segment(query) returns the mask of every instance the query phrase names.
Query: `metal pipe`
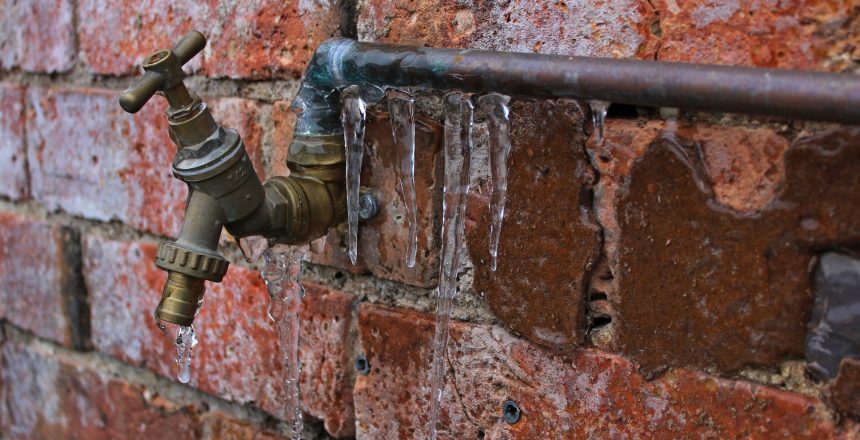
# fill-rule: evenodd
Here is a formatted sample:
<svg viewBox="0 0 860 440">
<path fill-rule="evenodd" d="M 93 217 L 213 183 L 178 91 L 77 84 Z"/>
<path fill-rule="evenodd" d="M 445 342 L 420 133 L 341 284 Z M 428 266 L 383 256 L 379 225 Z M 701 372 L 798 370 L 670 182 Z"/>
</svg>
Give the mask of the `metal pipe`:
<svg viewBox="0 0 860 440">
<path fill-rule="evenodd" d="M 640 106 L 673 107 L 694 110 L 740 113 L 855 124 L 860 122 L 860 77 L 844 74 L 620 59 L 412 47 L 359 42 L 346 39 L 331 39 L 321 45 L 307 71 L 296 105 L 302 110 L 310 110 L 309 119 L 298 124 L 302 133 L 331 133 L 338 127 L 337 112 L 322 111 L 332 91 L 348 84 L 453 89 L 474 93 L 497 92 L 520 98 L 556 99 L 561 98 L 593 99 Z"/>
</svg>

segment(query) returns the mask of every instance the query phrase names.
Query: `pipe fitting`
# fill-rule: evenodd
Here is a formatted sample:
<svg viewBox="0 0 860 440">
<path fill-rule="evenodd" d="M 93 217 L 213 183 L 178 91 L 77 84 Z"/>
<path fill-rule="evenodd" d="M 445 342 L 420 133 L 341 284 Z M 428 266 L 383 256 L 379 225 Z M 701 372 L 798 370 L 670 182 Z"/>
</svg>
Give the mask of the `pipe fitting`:
<svg viewBox="0 0 860 440">
<path fill-rule="evenodd" d="M 298 136 L 291 147 L 289 166 L 292 174 L 288 177 L 275 177 L 263 184 L 255 171 L 239 134 L 234 129 L 219 127 L 204 102 L 184 86 L 181 66 L 206 46 L 202 34 L 193 31 L 171 50 L 160 50 L 147 57 L 144 63 L 145 75 L 119 98 L 121 106 L 130 113 L 137 112 L 157 91 L 165 96 L 169 104 L 167 112 L 170 137 L 178 148 L 172 164 L 173 175 L 188 185 L 189 191 L 183 223 L 177 241 L 159 244 L 155 265 L 169 273 L 156 313 L 158 319 L 183 326 L 191 325 L 205 294 L 205 281 L 220 282 L 228 268 L 228 263 L 217 251 L 220 234 L 224 228 L 236 237 L 260 235 L 280 244 L 304 244 L 322 236 L 344 219 L 346 211 L 344 183 L 345 163 L 341 134 Z"/>
</svg>

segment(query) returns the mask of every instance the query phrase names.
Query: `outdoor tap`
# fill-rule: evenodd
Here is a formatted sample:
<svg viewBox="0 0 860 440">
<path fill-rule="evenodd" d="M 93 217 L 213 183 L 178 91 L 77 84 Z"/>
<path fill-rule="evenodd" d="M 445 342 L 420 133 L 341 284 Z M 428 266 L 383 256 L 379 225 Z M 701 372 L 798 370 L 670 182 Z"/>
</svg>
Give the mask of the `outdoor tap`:
<svg viewBox="0 0 860 440">
<path fill-rule="evenodd" d="M 206 281 L 220 282 L 228 268 L 228 261 L 216 251 L 223 227 L 235 237 L 263 236 L 276 244 L 304 244 L 324 235 L 346 217 L 344 184 L 345 163 L 341 137 L 337 136 L 297 136 L 290 150 L 290 177 L 273 177 L 263 184 L 255 171 L 238 131 L 217 125 L 205 103 L 185 86 L 182 66 L 206 47 L 206 39 L 200 32 L 192 31 L 171 49 L 159 50 L 145 58 L 143 63 L 144 75 L 119 97 L 120 106 L 130 114 L 139 111 L 154 94 L 165 96 L 169 105 L 167 112 L 170 138 L 178 147 L 172 166 L 174 176 L 187 184 L 189 191 L 184 219 L 177 241 L 159 244 L 155 262 L 157 267 L 168 272 L 168 278 L 155 314 L 159 320 L 183 326 L 191 325 L 203 298 Z"/>
</svg>

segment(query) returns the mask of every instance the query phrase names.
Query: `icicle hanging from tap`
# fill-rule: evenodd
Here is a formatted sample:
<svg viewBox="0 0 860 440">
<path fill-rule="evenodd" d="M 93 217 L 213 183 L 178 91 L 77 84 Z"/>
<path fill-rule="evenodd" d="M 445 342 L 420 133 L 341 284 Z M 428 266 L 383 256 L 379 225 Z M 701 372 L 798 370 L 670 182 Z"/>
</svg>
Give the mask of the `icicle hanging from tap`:
<svg viewBox="0 0 860 440">
<path fill-rule="evenodd" d="M 408 92 L 389 88 L 386 92 L 391 121 L 391 128 L 395 146 L 397 164 L 395 168 L 405 208 L 409 237 L 407 245 L 407 267 L 414 267 L 416 260 L 418 235 L 417 234 L 417 212 L 416 195 L 414 179 L 415 155 L 415 136 L 414 99 Z"/>
<path fill-rule="evenodd" d="M 175 348 L 177 353 L 175 361 L 179 369 L 177 379 L 182 383 L 188 383 L 191 376 L 191 368 L 192 350 L 198 343 L 193 326 L 182 326 L 168 322 L 162 321 L 156 315 L 156 325 L 165 335 L 169 337 Z"/>
<path fill-rule="evenodd" d="M 274 245 L 264 252 L 265 264 L 262 274 L 270 297 L 268 316 L 275 323 L 278 340 L 278 346 L 284 370 L 283 393 L 285 400 L 285 412 L 284 417 L 290 428 L 290 439 L 300 439 L 303 426 L 303 417 L 301 405 L 299 384 L 301 367 L 299 359 L 299 338 L 300 324 L 299 317 L 304 289 L 299 280 L 303 259 L 308 250 L 307 246 L 291 247 L 283 245 Z"/>
<path fill-rule="evenodd" d="M 605 101 L 595 100 L 589 100 L 589 104 L 591 111 L 595 135 L 595 141 L 596 145 L 602 145 L 604 138 L 604 132 L 605 118 L 611 103 Z"/>
<path fill-rule="evenodd" d="M 364 141 L 366 110 L 366 104 L 361 95 L 361 89 L 354 85 L 344 88 L 341 93 L 342 107 L 341 115 L 344 134 L 344 140 L 346 155 L 347 216 L 348 226 L 348 253 L 352 264 L 356 264 L 357 258 L 360 182 L 360 177 L 364 148 Z"/>
<path fill-rule="evenodd" d="M 492 93 L 480 97 L 478 101 L 481 108 L 487 117 L 489 136 L 489 144 L 491 180 L 491 202 L 490 206 L 491 220 L 489 231 L 489 251 L 491 259 L 491 270 L 495 272 L 497 265 L 498 249 L 505 208 L 507 185 L 507 162 L 511 147 L 509 115 L 510 110 L 508 105 L 510 97 L 500 94 Z"/>
<path fill-rule="evenodd" d="M 437 292 L 436 322 L 434 340 L 434 353 L 431 368 L 431 407 L 429 425 L 429 439 L 436 439 L 436 427 L 444 386 L 444 361 L 448 338 L 448 327 L 454 299 L 457 292 L 457 278 L 459 262 L 459 253 L 462 246 L 466 199 L 469 185 L 469 177 L 472 142 L 471 132 L 472 128 L 473 106 L 468 96 L 458 92 L 451 92 L 445 95 L 445 123 L 444 127 L 445 145 L 445 179 L 443 193 L 443 209 L 442 246 L 440 260 L 440 276 Z"/>
</svg>

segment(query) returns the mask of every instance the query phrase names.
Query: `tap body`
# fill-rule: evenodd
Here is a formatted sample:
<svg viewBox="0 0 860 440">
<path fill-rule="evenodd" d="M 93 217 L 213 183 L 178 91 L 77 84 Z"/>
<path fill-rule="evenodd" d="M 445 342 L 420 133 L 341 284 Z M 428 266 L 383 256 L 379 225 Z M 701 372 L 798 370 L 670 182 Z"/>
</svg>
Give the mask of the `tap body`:
<svg viewBox="0 0 860 440">
<path fill-rule="evenodd" d="M 155 264 L 169 274 L 156 313 L 158 319 L 183 326 L 191 325 L 203 298 L 206 281 L 220 282 L 227 270 L 228 262 L 217 250 L 222 228 L 236 237 L 263 236 L 275 243 L 303 244 L 324 235 L 345 218 L 346 207 L 343 181 L 345 172 L 344 153 L 339 135 L 297 136 L 293 143 L 288 164 L 290 175 L 273 177 L 264 184 L 256 173 L 238 131 L 217 125 L 205 103 L 184 85 L 181 66 L 205 47 L 205 37 L 193 31 L 171 50 L 160 50 L 147 57 L 143 64 L 146 74 L 120 97 L 121 107 L 132 113 L 138 111 L 153 94 L 160 93 L 167 99 L 170 137 L 178 148 L 172 164 L 173 175 L 187 184 L 189 189 L 184 220 L 176 241 L 159 244 Z"/>
</svg>

